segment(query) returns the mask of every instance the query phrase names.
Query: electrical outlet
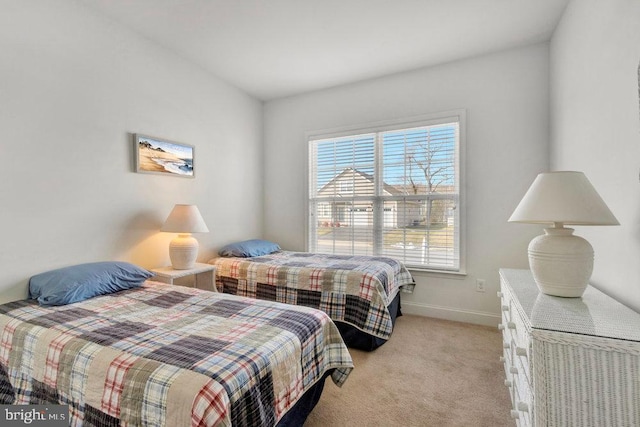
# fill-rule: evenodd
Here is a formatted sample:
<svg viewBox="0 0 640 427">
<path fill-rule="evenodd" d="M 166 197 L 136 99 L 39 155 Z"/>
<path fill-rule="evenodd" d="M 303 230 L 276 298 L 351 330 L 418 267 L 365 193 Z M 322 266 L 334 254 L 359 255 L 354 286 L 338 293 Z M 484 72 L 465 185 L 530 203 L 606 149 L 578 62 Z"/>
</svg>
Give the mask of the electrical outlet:
<svg viewBox="0 0 640 427">
<path fill-rule="evenodd" d="M 476 279 L 476 291 L 479 292 L 485 292 L 486 290 L 486 286 L 485 288 L 486 282 L 484 279 Z"/>
</svg>

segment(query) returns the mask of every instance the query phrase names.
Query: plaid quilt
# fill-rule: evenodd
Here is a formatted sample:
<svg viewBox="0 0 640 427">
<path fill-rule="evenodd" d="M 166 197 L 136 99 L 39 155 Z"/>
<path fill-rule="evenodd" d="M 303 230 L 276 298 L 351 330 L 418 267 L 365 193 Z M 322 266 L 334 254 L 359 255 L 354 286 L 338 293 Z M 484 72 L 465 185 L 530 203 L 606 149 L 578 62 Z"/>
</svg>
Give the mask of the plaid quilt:
<svg viewBox="0 0 640 427">
<path fill-rule="evenodd" d="M 414 282 L 410 273 L 400 261 L 384 257 L 335 255 L 282 251 L 265 256 L 246 258 L 215 258 L 209 262 L 217 266 L 216 272 L 218 289 L 226 293 L 316 308 L 326 312 L 333 320 L 345 322 L 371 335 L 385 339 L 390 337 L 393 327 L 392 319 L 387 307 L 398 294 L 400 287 Z"/>
<path fill-rule="evenodd" d="M 303 394 L 331 369 L 333 382 L 341 386 L 354 365 L 335 325 L 322 311 L 147 281 L 141 288 L 107 295 L 64 306 L 47 308 L 39 306 L 33 299 L 0 305 L 0 404 L 69 404 L 72 426 L 219 426 L 274 426 Z"/>
</svg>

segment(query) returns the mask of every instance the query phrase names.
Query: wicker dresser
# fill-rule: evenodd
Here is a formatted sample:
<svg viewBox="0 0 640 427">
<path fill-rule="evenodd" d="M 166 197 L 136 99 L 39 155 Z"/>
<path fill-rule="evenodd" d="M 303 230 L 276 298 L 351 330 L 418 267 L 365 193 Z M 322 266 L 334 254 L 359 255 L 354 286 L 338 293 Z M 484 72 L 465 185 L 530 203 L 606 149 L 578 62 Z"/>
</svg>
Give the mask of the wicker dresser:
<svg viewBox="0 0 640 427">
<path fill-rule="evenodd" d="M 640 315 L 589 285 L 582 298 L 564 298 L 550 296 L 540 293 L 529 270 L 500 269 L 502 322 L 499 326 L 503 334 L 503 357 L 506 378 L 505 383 L 509 388 L 513 405 L 511 413 L 518 426 L 558 426 L 603 427 L 640 426 Z"/>
</svg>

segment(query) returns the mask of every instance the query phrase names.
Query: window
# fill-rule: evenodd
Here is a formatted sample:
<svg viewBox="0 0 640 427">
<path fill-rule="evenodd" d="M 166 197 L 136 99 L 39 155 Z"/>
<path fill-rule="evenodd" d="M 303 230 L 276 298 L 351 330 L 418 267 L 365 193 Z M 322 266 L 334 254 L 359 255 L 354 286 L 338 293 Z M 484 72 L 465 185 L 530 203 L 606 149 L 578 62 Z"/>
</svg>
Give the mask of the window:
<svg viewBox="0 0 640 427">
<path fill-rule="evenodd" d="M 352 193 L 354 190 L 353 183 L 351 179 L 347 179 L 340 182 L 340 193 Z"/>
<path fill-rule="evenodd" d="M 309 136 L 308 251 L 335 254 L 388 256 L 400 259 L 409 267 L 441 271 L 462 272 L 461 241 L 461 128 L 464 116 L 462 111 L 444 116 L 406 123 L 391 123 L 374 125 L 365 130 L 333 132 Z"/>
</svg>

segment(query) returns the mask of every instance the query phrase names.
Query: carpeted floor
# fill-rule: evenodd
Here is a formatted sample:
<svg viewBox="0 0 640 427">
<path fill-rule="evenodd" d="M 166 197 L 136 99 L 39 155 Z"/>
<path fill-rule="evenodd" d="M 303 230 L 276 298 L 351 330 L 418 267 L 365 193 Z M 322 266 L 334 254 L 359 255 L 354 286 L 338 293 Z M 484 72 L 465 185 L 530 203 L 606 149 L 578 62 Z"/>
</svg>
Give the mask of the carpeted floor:
<svg viewBox="0 0 640 427">
<path fill-rule="evenodd" d="M 495 427 L 515 425 L 509 416 L 511 407 L 508 390 L 504 383 L 505 375 L 499 359 L 502 349 L 501 336 L 496 328 L 487 327 L 410 315 L 406 315 L 398 318 L 393 335 L 387 343 L 372 353 L 350 350 L 356 366 L 344 386 L 340 389 L 328 378 L 320 401 L 307 420 L 304 427 L 347 426 L 470 426 L 474 427 L 485 426 Z"/>
</svg>

